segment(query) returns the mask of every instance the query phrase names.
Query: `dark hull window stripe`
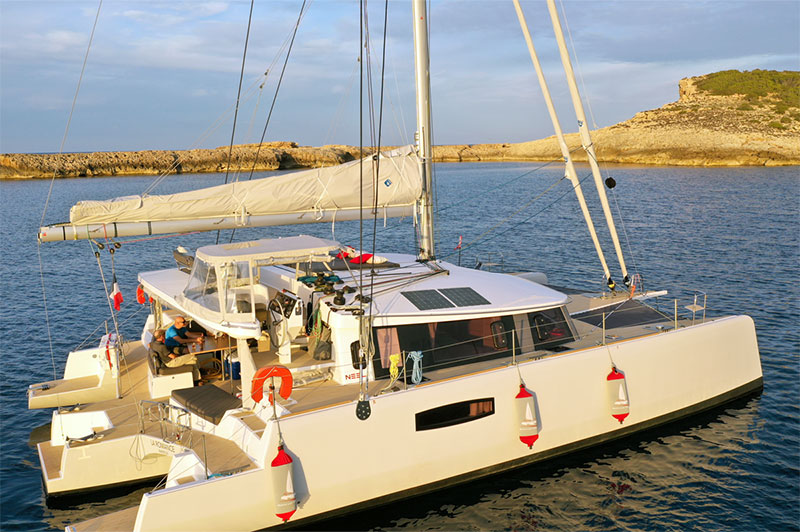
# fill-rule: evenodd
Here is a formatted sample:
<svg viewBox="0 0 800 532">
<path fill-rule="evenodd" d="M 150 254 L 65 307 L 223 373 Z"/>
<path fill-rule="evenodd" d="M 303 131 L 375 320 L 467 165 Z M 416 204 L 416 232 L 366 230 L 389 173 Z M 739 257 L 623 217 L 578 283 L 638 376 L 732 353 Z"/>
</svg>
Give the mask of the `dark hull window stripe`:
<svg viewBox="0 0 800 532">
<path fill-rule="evenodd" d="M 494 398 L 483 398 L 473 400 L 460 402 L 442 406 L 421 412 L 415 414 L 416 426 L 417 431 L 436 429 L 460 424 L 479 419 L 494 414 L 495 408 Z"/>
</svg>

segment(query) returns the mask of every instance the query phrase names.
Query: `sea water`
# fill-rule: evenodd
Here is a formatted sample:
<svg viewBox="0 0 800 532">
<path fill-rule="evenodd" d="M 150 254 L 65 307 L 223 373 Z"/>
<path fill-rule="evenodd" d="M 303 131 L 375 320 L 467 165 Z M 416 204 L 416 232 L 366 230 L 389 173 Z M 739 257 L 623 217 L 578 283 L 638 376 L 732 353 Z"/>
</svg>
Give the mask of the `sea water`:
<svg viewBox="0 0 800 532">
<path fill-rule="evenodd" d="M 708 315 L 747 313 L 755 319 L 764 374 L 764 393 L 714 411 L 587 451 L 318 525 L 333 529 L 584 530 L 797 530 L 800 522 L 800 198 L 800 168 L 746 168 L 608 167 L 604 171 L 618 182 L 610 197 L 629 271 L 640 274 L 645 288 L 670 290 L 670 297 L 707 293 Z M 130 339 L 138 337 L 146 312 L 134 299 L 138 272 L 173 267 L 172 251 L 178 244 L 190 248 L 217 242 L 216 232 L 165 238 L 126 238 L 114 255 L 114 268 L 107 248 L 101 251 L 99 268 L 93 245 L 85 241 L 37 244 L 36 233 L 47 200 L 46 224 L 68 220 L 68 207 L 80 199 L 100 199 L 141 193 L 153 180 L 152 176 L 57 180 L 48 199 L 49 181 L 1 181 L 2 251 L 0 284 L 2 356 L 0 387 L 0 530 L 48 530 L 136 504 L 149 487 L 129 493 L 107 492 L 76 506 L 49 509 L 44 504 L 38 459 L 31 432 L 49 422 L 50 412 L 26 410 L 26 385 L 62 375 L 67 353 L 82 343 L 95 344 L 110 315 L 104 289 L 115 273 L 126 300 L 119 315 L 123 333 Z M 559 166 L 533 163 L 436 164 L 436 255 L 462 265 L 545 272 L 554 285 L 601 289 L 603 274 L 573 193 Z M 379 252 L 415 252 L 414 220 L 386 220 L 367 211 L 365 222 L 238 230 L 232 238 L 237 241 L 302 233 L 337 239 L 347 244 Z M 588 170 L 582 167 L 579 174 L 615 280 L 622 280 Z M 223 175 L 210 174 L 171 176 L 156 191 L 162 194 L 222 183 Z M 229 242 L 231 231 L 221 233 L 218 242 Z"/>
</svg>

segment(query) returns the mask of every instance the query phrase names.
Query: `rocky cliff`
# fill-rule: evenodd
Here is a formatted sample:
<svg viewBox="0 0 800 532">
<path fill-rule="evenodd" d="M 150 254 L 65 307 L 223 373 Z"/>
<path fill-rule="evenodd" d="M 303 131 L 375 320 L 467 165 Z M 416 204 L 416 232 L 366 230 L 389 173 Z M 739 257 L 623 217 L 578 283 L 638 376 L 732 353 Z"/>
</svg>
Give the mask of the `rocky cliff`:
<svg viewBox="0 0 800 532">
<path fill-rule="evenodd" d="M 711 75 L 682 79 L 679 84 L 679 99 L 658 109 L 637 113 L 631 120 L 591 132 L 598 159 L 603 162 L 639 164 L 705 166 L 774 165 L 800 165 L 800 72 L 784 73 L 790 88 L 782 94 L 742 86 L 739 93 L 734 83 L 733 89 L 716 91 L 704 88 Z M 437 147 L 437 159 L 444 161 L 545 161 L 562 158 L 555 137 L 516 144 L 492 144 Z M 570 150 L 581 147 L 579 136 L 575 133 L 565 136 Z M 586 153 L 576 149 L 572 156 L 579 161 L 586 161 Z M 739 73 L 743 79 L 751 79 L 750 73 Z M 714 94 L 727 91 L 732 94 Z"/>
<path fill-rule="evenodd" d="M 199 149 L 179 151 L 150 150 L 146 151 L 49 154 L 0 154 L 0 178 L 35 178 L 109 176 L 124 175 L 160 175 L 166 173 L 193 173 L 224 172 L 227 166 L 229 147 L 221 147 L 213 149 Z M 273 142 L 264 144 L 259 148 L 257 144 L 234 146 L 231 152 L 231 173 L 249 174 L 250 170 L 260 171 L 336 165 L 352 160 L 360 155 L 358 148 L 346 146 L 300 147 L 294 142 Z"/>
<path fill-rule="evenodd" d="M 716 166 L 762 165 L 800 165 L 800 72 L 755 71 L 751 72 L 728 71 L 680 80 L 679 99 L 658 109 L 638 113 L 628 121 L 591 132 L 597 156 L 601 162 L 658 165 Z M 0 154 L 0 178 L 34 178 L 161 174 L 169 172 L 182 173 L 225 172 L 228 157 L 228 147 L 214 149 L 54 154 Z M 238 145 L 232 149 L 231 170 L 249 173 L 258 152 L 256 170 L 272 170 L 333 165 L 352 160 L 360 155 L 358 148 L 350 146 L 301 147 L 291 142 L 274 142 L 261 145 Z M 434 159 L 440 162 L 506 161 L 546 161 L 562 159 L 554 136 L 546 139 L 520 143 L 438 146 L 434 147 Z M 586 154 L 581 150 L 579 137 L 576 133 L 567 135 L 567 142 L 576 161 L 586 161 Z"/>
</svg>

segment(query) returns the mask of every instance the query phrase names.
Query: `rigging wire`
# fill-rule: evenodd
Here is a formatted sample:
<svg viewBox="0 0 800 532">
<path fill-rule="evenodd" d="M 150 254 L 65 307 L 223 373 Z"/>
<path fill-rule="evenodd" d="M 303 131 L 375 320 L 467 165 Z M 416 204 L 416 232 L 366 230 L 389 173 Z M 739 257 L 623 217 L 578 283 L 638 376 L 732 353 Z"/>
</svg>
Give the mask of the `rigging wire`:
<svg viewBox="0 0 800 532">
<path fill-rule="evenodd" d="M 583 92 L 592 122 L 592 129 L 597 130 L 598 126 L 595 117 L 582 71 L 581 64 L 577 54 L 577 48 L 575 47 L 564 5 L 562 0 L 558 0 L 561 7 L 561 12 L 567 32 L 572 52 L 582 87 Z M 614 199 L 617 214 L 623 229 L 623 233 L 625 237 L 629 255 L 633 264 L 634 271 L 639 275 L 639 272 L 626 229 L 624 219 L 615 194 L 611 188 L 611 194 Z M 607 164 L 599 162 L 595 157 L 595 161 L 602 170 L 603 173 L 607 178 L 609 175 Z M 588 150 L 586 155 L 589 156 Z"/>
<path fill-rule="evenodd" d="M 240 76 L 239 80 L 232 127 L 231 138 L 229 145 L 224 184 L 227 184 L 230 170 L 230 166 L 234 141 L 240 101 L 242 84 L 243 81 L 245 65 L 253 12 L 254 0 L 251 0 L 250 5 L 248 22 L 245 41 L 244 45 Z M 218 244 L 221 232 L 218 229 L 215 244 Z"/>
<path fill-rule="evenodd" d="M 341 118 L 344 113 L 346 101 L 350 95 L 352 90 L 352 87 L 358 71 L 360 62 L 357 59 L 354 65 L 345 91 L 343 92 L 338 104 L 328 131 L 325 137 L 324 144 L 330 144 L 332 143 L 337 126 L 342 122 Z"/>
<path fill-rule="evenodd" d="M 299 26 L 304 16 L 306 8 L 307 0 L 303 0 L 297 20 L 294 27 L 289 45 L 277 84 L 270 107 L 256 152 L 253 161 L 248 178 L 248 182 L 252 179 L 258 160 L 260 153 L 277 99 L 285 73 Z M 231 232 L 229 243 L 232 242 L 236 231 L 236 227 Z M 219 238 L 219 230 L 218 232 L 217 241 Z"/>
<path fill-rule="evenodd" d="M 359 253 L 363 254 L 363 171 L 364 150 L 363 145 L 363 101 L 364 69 L 364 14 L 366 0 L 359 0 L 359 98 L 358 102 L 359 112 L 359 223 Z M 362 310 L 359 315 L 359 342 L 361 347 L 360 351 L 359 374 L 359 401 L 365 400 L 364 363 L 365 358 L 363 345 L 364 327 L 364 314 Z M 363 260 L 359 265 L 359 276 L 358 285 L 363 295 Z M 360 304 L 363 309 L 364 300 L 361 296 Z"/>
<path fill-rule="evenodd" d="M 98 6 L 89 39 L 81 70 L 62 139 L 59 149 L 59 156 L 62 154 L 68 134 L 70 126 L 86 67 L 102 5 L 103 0 L 100 0 Z M 55 361 L 52 337 L 46 293 L 46 288 L 44 274 L 43 260 L 41 250 L 41 241 L 38 241 L 37 250 L 39 265 L 42 295 L 48 340 L 49 349 L 51 358 L 54 381 L 57 377 L 57 373 Z M 52 194 L 57 170 L 55 166 L 46 198 L 40 223 L 40 227 L 44 225 L 44 221 Z"/>
<path fill-rule="evenodd" d="M 381 66 L 380 89 L 380 97 L 378 107 L 377 142 L 375 161 L 373 188 L 373 234 L 371 252 L 374 258 L 376 253 L 377 237 L 378 199 L 378 185 L 381 155 L 382 130 L 383 112 L 383 103 L 385 80 L 385 70 L 388 12 L 388 0 L 385 0 L 384 12 L 383 36 Z M 374 308 L 373 304 L 374 296 L 374 287 L 376 275 L 372 274 L 370 278 L 368 315 L 366 336 L 367 342 L 367 353 L 371 362 L 374 352 L 373 337 L 371 328 Z"/>
<path fill-rule="evenodd" d="M 542 197 L 559 183 L 564 180 L 567 176 L 562 176 L 543 192 L 524 205 L 524 206 L 513 213 L 508 217 L 485 231 L 472 242 L 462 245 L 462 250 L 476 245 L 486 240 L 489 233 L 494 231 L 507 222 L 514 216 L 529 206 L 535 201 Z M 574 191 L 576 185 L 571 187 L 552 202 L 515 224 L 500 232 L 495 234 L 493 238 L 503 234 L 525 223 L 534 217 L 548 209 L 557 203 L 566 196 Z M 588 174 L 580 180 L 578 184 L 580 184 L 592 175 Z M 444 257 L 446 258 L 456 254 L 451 252 Z"/>
<path fill-rule="evenodd" d="M 280 89 L 282 83 L 298 29 L 303 17 L 306 8 L 307 0 L 303 0 L 299 14 L 293 30 L 291 38 L 279 79 L 275 90 L 270 108 L 254 159 L 249 175 L 248 180 L 252 179 L 259 155 L 271 118 Z"/>
<path fill-rule="evenodd" d="M 242 103 L 247 102 L 256 94 L 260 95 L 264 85 L 269 79 L 269 75 L 273 70 L 279 59 L 283 54 L 291 39 L 291 34 L 288 34 L 284 40 L 264 73 L 257 76 L 246 90 Z M 186 150 L 194 149 L 211 136 L 215 131 L 221 127 L 235 107 L 235 102 L 222 112 L 215 120 Z M 179 166 L 183 160 L 179 155 L 169 168 L 160 174 L 145 190 L 142 195 L 145 196 L 151 192 Z M 309 2 L 309 5 L 314 2 Z"/>
</svg>

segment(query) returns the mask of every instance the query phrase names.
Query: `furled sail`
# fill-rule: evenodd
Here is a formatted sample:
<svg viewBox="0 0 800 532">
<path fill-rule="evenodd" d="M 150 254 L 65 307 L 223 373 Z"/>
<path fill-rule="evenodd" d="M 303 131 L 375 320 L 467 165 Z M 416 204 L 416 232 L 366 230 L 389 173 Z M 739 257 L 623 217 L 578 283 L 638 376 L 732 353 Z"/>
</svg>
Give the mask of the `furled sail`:
<svg viewBox="0 0 800 532">
<path fill-rule="evenodd" d="M 418 156 L 411 145 L 380 154 L 379 175 L 375 178 L 375 160 L 373 156 L 336 166 L 288 173 L 250 181 L 239 182 L 169 195 L 128 196 L 104 201 L 80 201 L 70 209 L 70 222 L 40 228 L 39 241 L 52 241 L 186 232 L 262 226 L 313 223 L 358 219 L 362 210 L 359 201 L 363 198 L 365 214 L 377 203 L 379 216 L 395 217 L 413 214 L 415 204 L 422 194 L 422 182 Z"/>
</svg>

